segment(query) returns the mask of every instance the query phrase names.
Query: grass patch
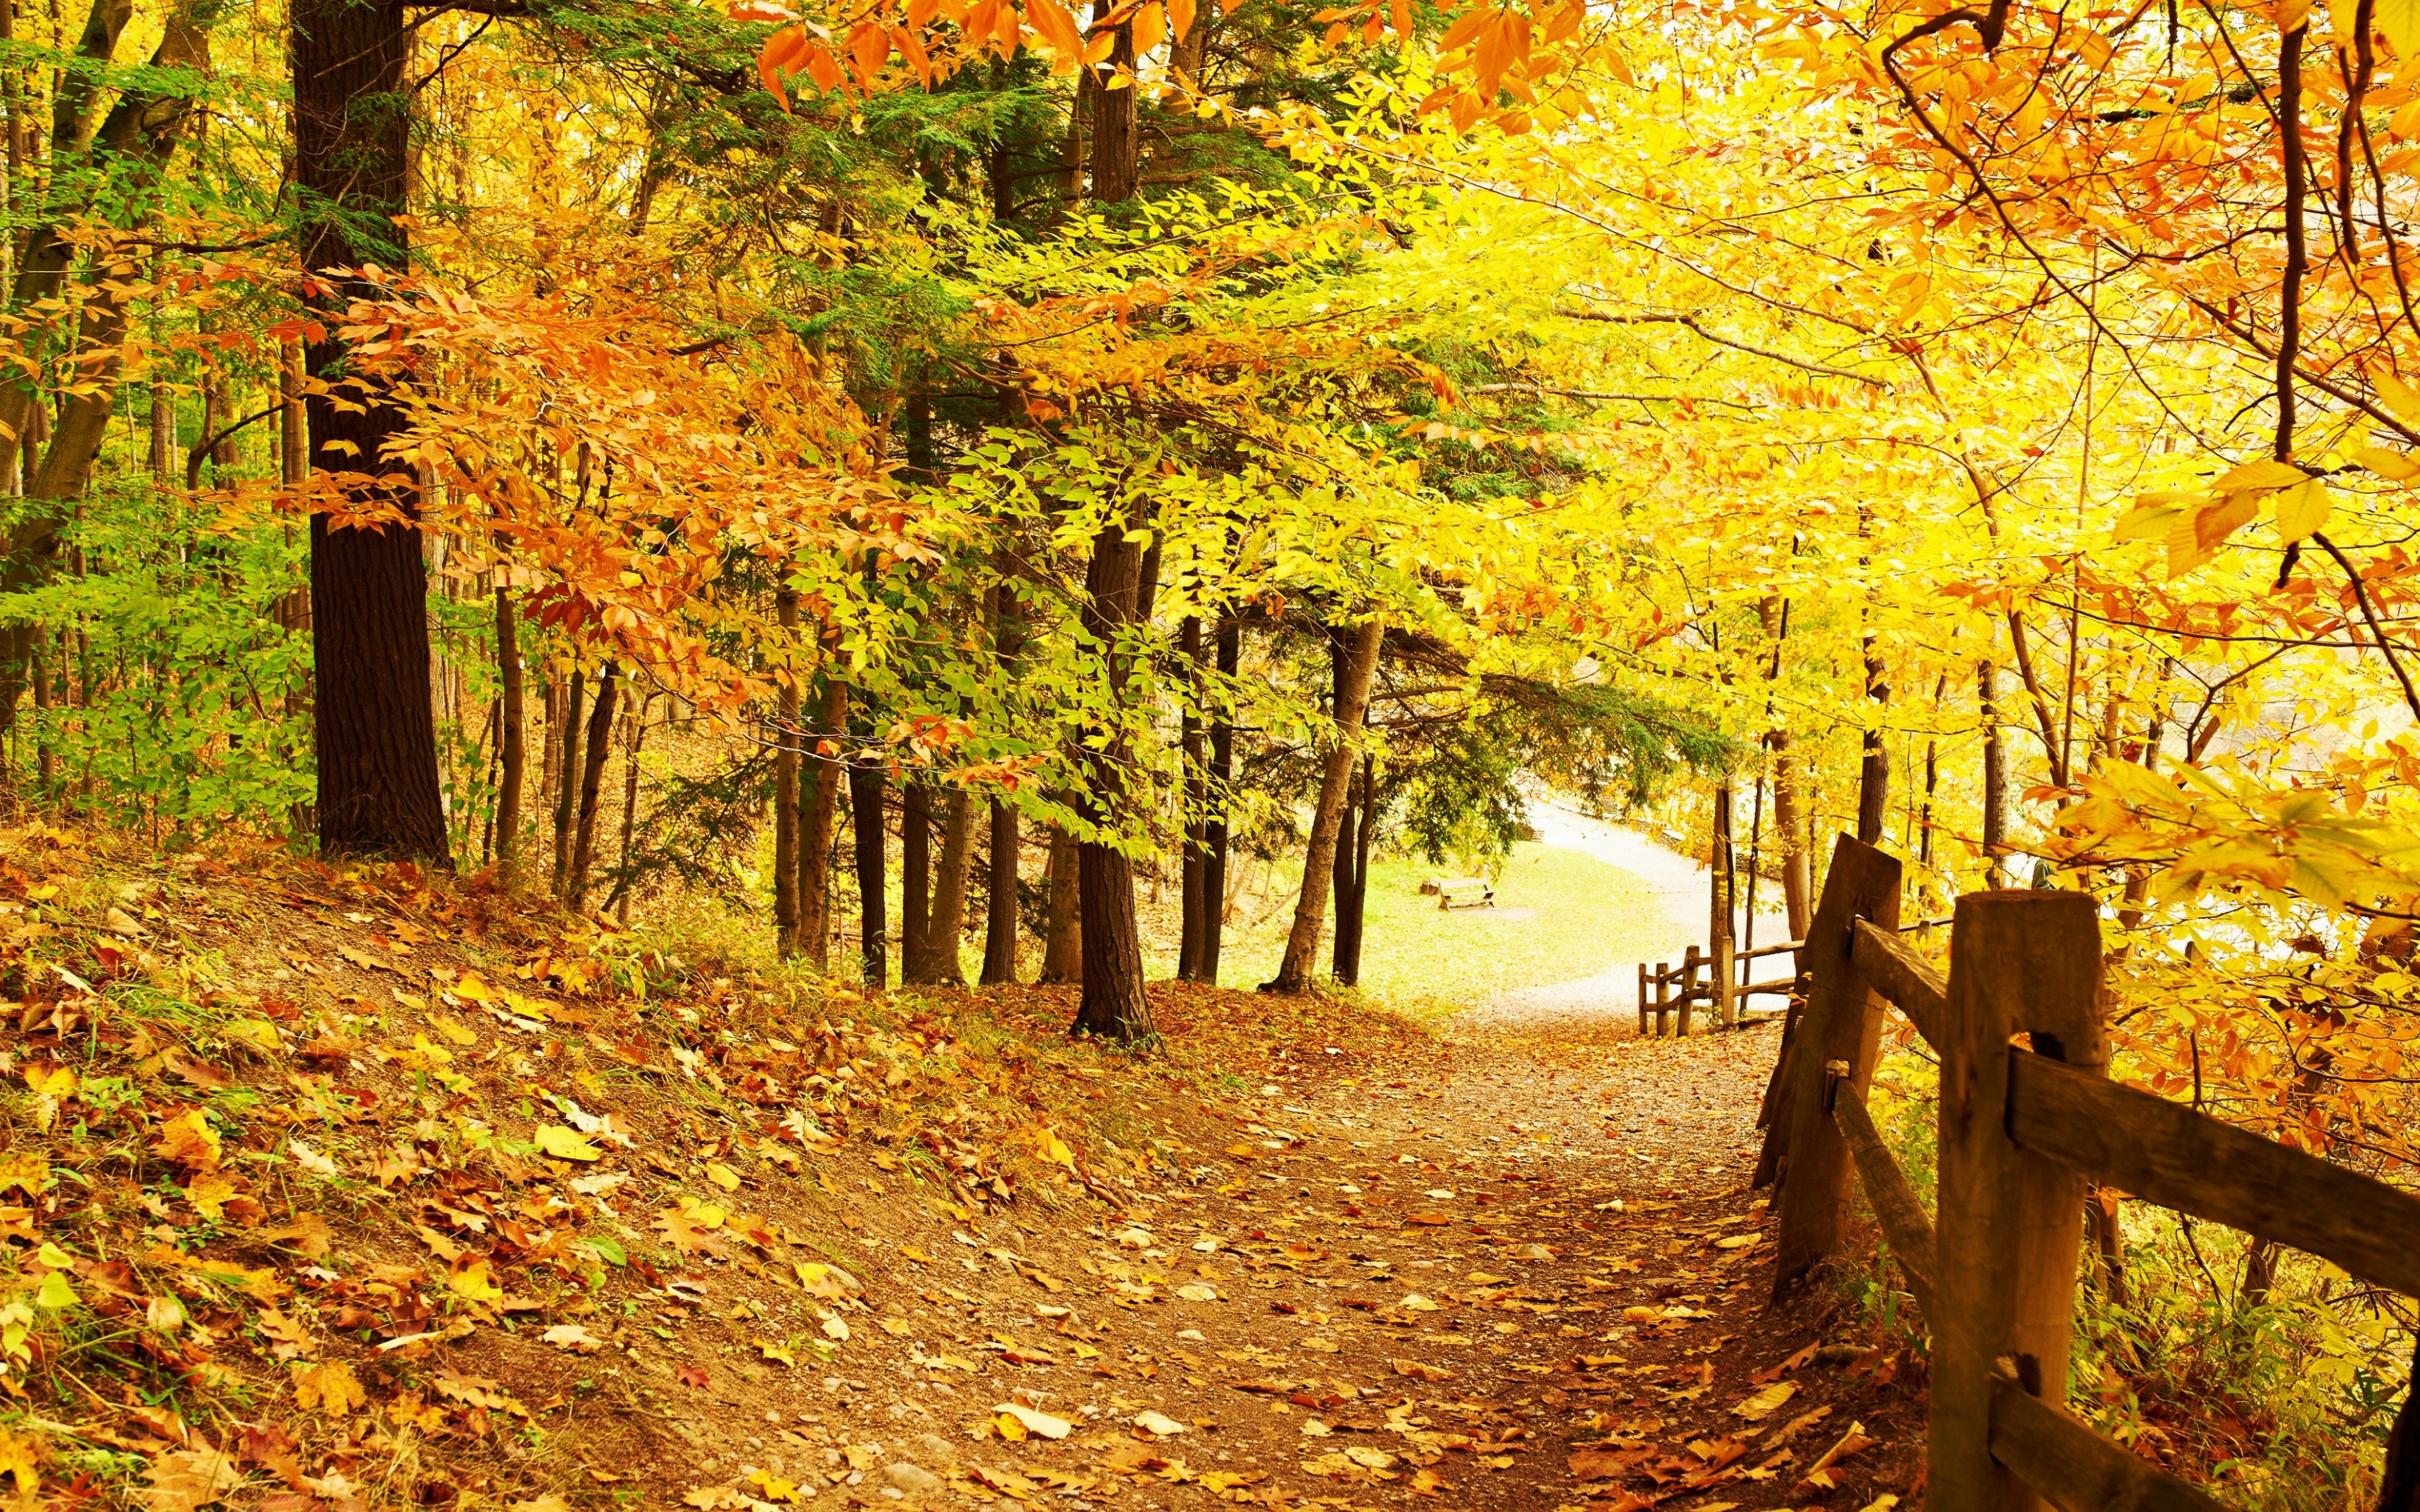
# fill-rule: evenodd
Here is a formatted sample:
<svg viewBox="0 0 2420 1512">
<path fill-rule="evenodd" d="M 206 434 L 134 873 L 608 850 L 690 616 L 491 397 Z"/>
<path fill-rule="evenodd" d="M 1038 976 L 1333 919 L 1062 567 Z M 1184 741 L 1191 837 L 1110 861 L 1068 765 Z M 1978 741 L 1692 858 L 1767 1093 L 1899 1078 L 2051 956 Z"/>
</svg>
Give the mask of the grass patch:
<svg viewBox="0 0 2420 1512">
<path fill-rule="evenodd" d="M 1419 886 L 1444 873 L 1418 859 L 1377 860 L 1372 865 L 1360 976 L 1362 994 L 1393 1009 L 1420 1013 L 1450 1011 L 1512 990 L 1588 978 L 1623 962 L 1679 955 L 1692 937 L 1668 918 L 1643 879 L 1577 851 L 1528 842 L 1517 844 L 1497 881 L 1495 907 L 1444 911 Z M 1299 870 L 1297 862 L 1261 899 L 1243 899 L 1222 946 L 1222 982 L 1245 987 L 1274 978 L 1283 951 Z M 1173 973 L 1173 938 L 1147 963 L 1154 976 Z M 1324 933 L 1318 964 L 1323 975 L 1332 960 L 1332 933 Z"/>
</svg>

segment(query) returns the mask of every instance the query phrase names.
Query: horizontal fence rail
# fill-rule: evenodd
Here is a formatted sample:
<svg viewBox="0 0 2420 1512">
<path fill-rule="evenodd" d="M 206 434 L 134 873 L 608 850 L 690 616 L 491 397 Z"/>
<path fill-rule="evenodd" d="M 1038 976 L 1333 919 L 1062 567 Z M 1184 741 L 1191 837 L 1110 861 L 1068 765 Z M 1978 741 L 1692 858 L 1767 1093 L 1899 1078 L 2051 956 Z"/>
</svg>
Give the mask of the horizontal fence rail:
<svg viewBox="0 0 2420 1512">
<path fill-rule="evenodd" d="M 1765 1107 L 1767 1139 L 1757 1180 L 1777 1179 L 1776 1292 L 1788 1289 L 1839 1245 L 1853 1172 L 1933 1335 L 1928 1504 L 1980 1512 L 2219 1511 L 2224 1503 L 2096 1431 L 2063 1410 L 2085 1193 L 2093 1183 L 2312 1254 L 2381 1288 L 2420 1296 L 2420 1196 L 2106 1077 L 2101 999 L 2102 957 L 2094 903 L 2083 893 L 2001 891 L 1959 899 L 1947 976 L 1911 949 L 1897 928 L 1899 862 L 1842 836 L 1802 953 L 1805 1007 L 1788 1026 Z M 1940 1057 L 1937 1211 L 1930 1215 L 1877 1130 L 1867 1102 L 1885 1006 L 1897 1008 Z M 2412 1479 L 2420 1416 L 2409 1390 L 2396 1427 L 2381 1512 L 2420 1509 L 2420 1484 Z"/>
</svg>

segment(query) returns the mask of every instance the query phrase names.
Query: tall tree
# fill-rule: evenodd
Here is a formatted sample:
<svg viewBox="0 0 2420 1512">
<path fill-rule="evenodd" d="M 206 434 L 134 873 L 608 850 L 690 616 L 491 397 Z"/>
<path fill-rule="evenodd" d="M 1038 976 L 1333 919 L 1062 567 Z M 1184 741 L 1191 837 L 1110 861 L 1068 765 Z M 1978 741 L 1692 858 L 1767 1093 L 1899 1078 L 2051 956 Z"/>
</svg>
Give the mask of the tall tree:
<svg viewBox="0 0 2420 1512">
<path fill-rule="evenodd" d="M 1200 980 L 1204 926 L 1204 858 L 1203 827 L 1207 803 L 1202 732 L 1197 710 L 1203 683 L 1202 674 L 1204 648 L 1200 617 L 1187 615 L 1180 625 L 1178 649 L 1192 680 L 1191 693 L 1181 719 L 1180 747 L 1183 771 L 1184 820 L 1181 829 L 1180 893 L 1181 923 L 1176 977 L 1181 980 Z"/>
<path fill-rule="evenodd" d="M 800 915 L 799 887 L 800 749 L 803 738 L 799 724 L 799 678 L 803 671 L 795 658 L 799 600 L 796 591 L 784 585 L 775 593 L 776 625 L 782 635 L 783 654 L 793 660 L 779 671 L 772 738 L 775 744 L 773 805 L 775 821 L 774 914 L 777 951 L 785 958 L 797 950 Z"/>
<path fill-rule="evenodd" d="M 1363 752 L 1355 781 L 1345 802 L 1335 857 L 1335 925 L 1332 959 L 1332 977 L 1341 985 L 1357 985 L 1364 934 L 1371 859 L 1378 816 L 1377 775 L 1373 754 Z"/>
<path fill-rule="evenodd" d="M 310 532 L 319 842 L 328 855 L 380 855 L 450 866 L 429 685 L 430 662 L 417 481 L 386 456 L 404 417 L 381 397 L 317 386 L 304 402 L 313 465 L 352 474 L 354 502 L 398 517 L 341 527 L 325 513 L 313 514 Z M 400 0 L 295 0 L 290 10 L 298 246 L 305 272 L 409 267 L 408 238 L 398 219 L 406 206 L 412 94 L 405 78 L 411 36 Z M 346 276 L 315 283 L 319 335 L 307 346 L 306 364 L 320 378 L 341 379 L 348 361 L 339 319 L 348 299 L 374 292 L 367 281 Z"/>
<path fill-rule="evenodd" d="M 1081 908 L 1082 988 L 1075 1030 L 1129 1041 L 1156 1033 L 1145 992 L 1130 857 L 1106 840 L 1087 839 L 1078 845 L 1078 865 Z M 1121 505 L 1095 535 L 1086 579 L 1081 628 L 1105 662 L 1105 679 L 1112 706 L 1123 704 L 1130 678 L 1129 634 L 1149 620 L 1152 595 L 1143 548 L 1129 534 L 1140 525 L 1140 493 Z M 1117 23 L 1094 101 L 1093 198 L 1104 206 L 1123 203 L 1134 194 L 1138 177 L 1134 32 L 1131 19 Z M 1117 822 L 1133 774 L 1123 730 L 1116 730 L 1098 755 L 1088 798 L 1089 819 L 1097 826 Z M 1111 14 L 1110 0 L 1096 0 L 1096 21 Z"/>
<path fill-rule="evenodd" d="M 797 952 L 811 974 L 819 979 L 830 971 L 830 864 L 834 844 L 839 792 L 845 779 L 843 763 L 833 754 L 846 713 L 847 688 L 827 666 L 816 730 L 808 733 L 805 748 L 812 754 L 803 775 L 797 883 L 798 911 Z"/>
<path fill-rule="evenodd" d="M 1234 774 L 1234 726 L 1224 690 L 1232 687 L 1240 666 L 1242 621 L 1231 613 L 1221 617 L 1217 637 L 1217 668 L 1220 677 L 1221 698 L 1210 729 L 1210 763 L 1208 778 L 1209 817 L 1205 825 L 1204 843 L 1202 938 L 1196 980 L 1214 986 L 1218 981 L 1222 950 L 1231 838 L 1227 814 Z"/>
</svg>

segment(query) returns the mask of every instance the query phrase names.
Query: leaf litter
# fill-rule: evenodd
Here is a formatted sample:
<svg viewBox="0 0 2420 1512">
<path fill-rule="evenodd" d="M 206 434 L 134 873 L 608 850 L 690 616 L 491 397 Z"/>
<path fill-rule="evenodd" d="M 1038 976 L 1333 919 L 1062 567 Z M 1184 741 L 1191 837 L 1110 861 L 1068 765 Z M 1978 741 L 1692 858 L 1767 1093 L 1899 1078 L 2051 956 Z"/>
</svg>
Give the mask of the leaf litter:
<svg viewBox="0 0 2420 1512">
<path fill-rule="evenodd" d="M 1882 1370 L 1827 1366 L 1822 1301 L 1769 1312 L 1763 1204 L 1745 1188 L 1771 1033 L 1648 1043 L 1603 1031 L 1521 1039 L 1501 1028 L 1432 1031 L 1351 1004 L 1156 985 L 1168 1047 L 1145 1058 L 1063 1040 L 1070 989 L 1025 987 L 804 1004 L 744 980 L 659 977 L 644 997 L 615 985 L 649 969 L 610 930 L 515 915 L 496 899 L 396 869 L 187 859 L 150 866 L 142 956 L 55 892 L 99 861 L 50 831 L 0 873 L 1 1072 L 27 1089 L 33 1123 L 0 1160 L 0 1479 L 60 1490 L 105 1460 L 142 1505 L 255 1504 L 285 1512 L 483 1496 L 494 1504 L 782 1506 L 811 1502 L 1243 1504 L 1352 1507 L 1383 1496 L 1486 1506 L 1862 1506 L 1909 1486 L 1916 1422 Z M 78 1387 L 97 1371 L 169 1408 Z M 131 1340 L 86 1357 L 78 1329 Z"/>
</svg>

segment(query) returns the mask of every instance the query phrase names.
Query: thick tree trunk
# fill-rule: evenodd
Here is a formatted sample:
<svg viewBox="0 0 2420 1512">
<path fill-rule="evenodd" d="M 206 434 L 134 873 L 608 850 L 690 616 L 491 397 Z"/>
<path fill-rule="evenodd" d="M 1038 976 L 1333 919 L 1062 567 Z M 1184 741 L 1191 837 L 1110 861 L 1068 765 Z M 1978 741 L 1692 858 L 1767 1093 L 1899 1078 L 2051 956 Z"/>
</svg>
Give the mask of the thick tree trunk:
<svg viewBox="0 0 2420 1512">
<path fill-rule="evenodd" d="M 964 787 L 953 787 L 947 800 L 942 841 L 938 857 L 917 980 L 933 985 L 964 985 L 960 949 L 964 925 L 969 865 L 971 852 L 972 801 Z"/>
<path fill-rule="evenodd" d="M 1197 711 L 1202 686 L 1202 671 L 1204 650 L 1200 618 L 1188 615 L 1180 625 L 1179 651 L 1191 671 L 1193 697 L 1182 717 L 1180 739 L 1184 796 L 1180 875 L 1181 929 L 1176 975 L 1179 980 L 1200 980 L 1204 919 L 1202 817 L 1206 789 L 1202 731 Z"/>
<path fill-rule="evenodd" d="M 797 889 L 799 903 L 798 953 L 806 968 L 818 980 L 829 973 L 830 923 L 830 863 L 844 769 L 836 755 L 836 736 L 845 719 L 847 688 L 828 672 L 814 743 L 807 748 L 814 753 L 803 775 Z"/>
<path fill-rule="evenodd" d="M 1081 841 L 1078 848 L 1082 991 L 1074 1030 L 1122 1041 L 1142 1040 L 1156 1032 L 1144 991 L 1129 857 L 1103 841 Z M 1127 536 L 1125 520 L 1105 526 L 1095 536 L 1082 616 L 1085 637 L 1099 651 L 1112 707 L 1123 708 L 1129 671 L 1123 639 L 1149 614 L 1142 553 Z M 1132 760 L 1123 731 L 1114 727 L 1093 761 L 1082 805 L 1088 822 L 1100 826 L 1116 822 L 1125 807 Z"/>
<path fill-rule="evenodd" d="M 1370 861 L 1376 818 L 1374 757 L 1363 753 L 1353 797 L 1349 795 L 1339 841 L 1336 867 L 1336 924 L 1333 952 L 1333 978 L 1340 985 L 1357 985 L 1363 938 Z"/>
<path fill-rule="evenodd" d="M 877 761 L 857 760 L 848 766 L 855 848 L 855 865 L 861 898 L 861 959 L 862 979 L 867 985 L 879 989 L 888 986 L 889 971 L 885 887 L 885 828 L 883 808 L 884 774 Z"/>
<path fill-rule="evenodd" d="M 1019 821 L 1015 807 L 997 797 L 988 804 L 988 842 L 985 956 L 979 982 L 984 985 L 1010 984 L 1017 980 Z"/>
<path fill-rule="evenodd" d="M 1889 761 L 1880 719 L 1883 706 L 1887 703 L 1889 691 L 1883 680 L 1883 665 L 1870 636 L 1865 651 L 1865 688 L 1869 719 L 1875 721 L 1863 732 L 1858 798 L 1857 839 L 1868 845 L 1880 845 L 1884 837 L 1888 802 Z"/>
<path fill-rule="evenodd" d="M 1081 980 L 1081 914 L 1076 842 L 1062 827 L 1051 827 L 1047 875 L 1048 903 L 1040 981 L 1056 984 Z"/>
<path fill-rule="evenodd" d="M 1790 733 L 1784 730 L 1774 730 L 1767 734 L 1767 744 L 1772 752 L 1773 793 L 1776 830 L 1782 851 L 1780 869 L 1790 939 L 1804 940 L 1809 922 L 1809 888 L 1799 776 Z"/>
<path fill-rule="evenodd" d="M 516 872 L 520 854 L 522 792 L 526 770 L 524 676 L 517 642 L 515 615 L 510 590 L 495 589 L 495 625 L 500 688 L 500 783 L 496 812 L 497 854 L 508 884 Z"/>
<path fill-rule="evenodd" d="M 1203 935 L 1196 980 L 1215 986 L 1218 979 L 1225 918 L 1230 838 L 1226 811 L 1233 773 L 1234 728 L 1224 707 L 1224 691 L 1237 672 L 1240 660 L 1241 623 L 1232 616 L 1222 618 L 1217 637 L 1217 668 L 1222 677 L 1221 711 L 1210 728 L 1210 762 L 1207 794 L 1211 813 L 1204 825 Z"/>
<path fill-rule="evenodd" d="M 910 775 L 902 781 L 902 860 L 901 963 L 903 982 L 920 983 L 929 916 L 931 813 L 929 788 Z"/>
<path fill-rule="evenodd" d="M 1344 678 L 1334 693 L 1336 741 L 1326 759 L 1295 916 L 1279 974 L 1266 990 L 1299 994 L 1310 989 L 1319 932 L 1325 919 L 1336 848 L 1350 776 L 1358 755 L 1357 738 L 1363 724 L 1382 638 L 1382 622 L 1374 614 L 1355 628 L 1349 656 L 1342 667 Z"/>
<path fill-rule="evenodd" d="M 570 863 L 579 777 L 582 767 L 582 751 L 583 672 L 575 666 L 562 700 L 558 744 L 554 825 L 554 852 L 551 888 L 558 897 L 566 894 Z"/>
<path fill-rule="evenodd" d="M 1136 61 L 1132 21 L 1117 24 L 1111 50 L 1104 65 L 1094 72 L 1098 86 L 1092 97 L 1094 115 L 1092 148 L 1092 198 L 1098 204 L 1118 204 L 1133 197 L 1139 186 L 1138 89 L 1132 76 Z M 1114 13 L 1110 0 L 1096 0 L 1094 10 L 1096 23 Z M 1129 75 L 1125 86 L 1109 88 L 1108 85 L 1121 73 Z"/>
<path fill-rule="evenodd" d="M 591 869 L 598 808 L 604 771 L 611 750 L 613 714 L 619 689 L 615 665 L 608 660 L 600 668 L 597 693 L 587 729 L 568 900 L 573 910 L 583 908 Z"/>
<path fill-rule="evenodd" d="M 783 587 L 775 594 L 776 622 L 781 630 L 784 656 L 791 658 L 778 687 L 773 735 L 775 745 L 773 805 L 775 821 L 774 914 L 777 952 L 785 959 L 797 950 L 800 914 L 799 893 L 800 731 L 799 680 L 804 670 L 796 656 L 799 601 L 796 592 Z"/>
<path fill-rule="evenodd" d="M 334 532 L 326 516 L 314 516 L 311 529 L 319 841 L 323 853 L 395 856 L 448 865 L 429 687 L 429 655 L 417 488 L 406 472 L 364 486 L 401 512 L 403 522 Z M 395 218 L 405 207 L 411 92 L 404 86 L 411 35 L 399 0 L 296 0 L 290 8 L 297 187 L 305 216 L 299 247 L 303 269 L 409 266 L 406 237 Z M 380 471 L 401 417 L 390 407 L 317 394 L 305 404 L 312 458 L 346 470 Z M 305 361 L 316 374 L 341 372 L 347 356 L 334 317 L 362 287 L 333 286 L 318 300 L 329 333 L 311 345 Z"/>
</svg>

